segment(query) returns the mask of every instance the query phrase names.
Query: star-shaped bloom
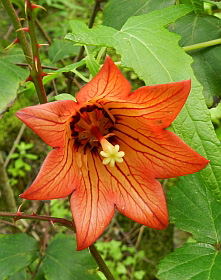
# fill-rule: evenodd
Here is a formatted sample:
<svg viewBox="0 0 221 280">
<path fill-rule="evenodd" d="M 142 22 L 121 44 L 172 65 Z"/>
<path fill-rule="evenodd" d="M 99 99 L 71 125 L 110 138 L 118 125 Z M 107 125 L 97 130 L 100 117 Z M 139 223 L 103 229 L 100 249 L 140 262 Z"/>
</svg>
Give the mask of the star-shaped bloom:
<svg viewBox="0 0 221 280">
<path fill-rule="evenodd" d="M 32 106 L 18 111 L 16 115 L 34 131 L 49 145 L 54 149 L 47 156 L 35 181 L 20 197 L 31 200 L 47 200 L 65 197 L 71 195 L 70 201 L 72 213 L 76 229 L 78 250 L 82 250 L 90 245 L 100 236 L 111 220 L 115 211 L 115 207 L 124 215 L 139 223 L 155 229 L 165 229 L 168 224 L 168 215 L 165 197 L 163 189 L 157 178 L 162 179 L 186 175 L 199 171 L 207 165 L 208 161 L 183 142 L 178 136 L 166 129 L 178 115 L 188 96 L 191 86 L 189 81 L 184 81 L 167 84 L 148 86 L 143 87 L 131 93 L 131 86 L 108 56 L 104 65 L 95 78 L 80 90 L 77 96 L 77 103 L 71 100 L 57 101 L 41 105 Z"/>
</svg>

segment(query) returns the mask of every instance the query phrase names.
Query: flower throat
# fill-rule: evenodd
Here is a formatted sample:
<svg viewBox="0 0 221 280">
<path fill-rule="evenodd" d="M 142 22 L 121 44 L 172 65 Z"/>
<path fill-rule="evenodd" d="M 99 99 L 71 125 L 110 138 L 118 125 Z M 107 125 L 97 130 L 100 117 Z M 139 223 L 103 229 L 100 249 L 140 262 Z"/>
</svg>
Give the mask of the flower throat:
<svg viewBox="0 0 221 280">
<path fill-rule="evenodd" d="M 123 162 L 123 157 L 125 154 L 123 151 L 119 152 L 119 145 L 113 145 L 106 139 L 115 135 L 111 131 L 114 125 L 114 117 L 109 114 L 102 108 L 98 107 L 94 105 L 88 105 L 85 107 L 81 108 L 79 112 L 77 112 L 75 116 L 72 117 L 72 121 L 70 123 L 71 135 L 75 140 L 78 145 L 83 147 L 85 154 L 88 147 L 90 150 L 95 147 L 97 148 L 101 145 L 103 150 L 99 153 L 104 157 L 103 164 L 108 164 L 109 162 L 111 167 L 115 167 L 115 162 Z"/>
</svg>

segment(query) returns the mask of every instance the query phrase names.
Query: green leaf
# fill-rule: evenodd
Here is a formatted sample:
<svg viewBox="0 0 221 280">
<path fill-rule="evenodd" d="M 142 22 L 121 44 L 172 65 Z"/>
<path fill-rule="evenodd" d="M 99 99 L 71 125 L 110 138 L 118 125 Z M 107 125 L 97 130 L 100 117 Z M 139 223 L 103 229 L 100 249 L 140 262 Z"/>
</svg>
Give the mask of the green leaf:
<svg viewBox="0 0 221 280">
<path fill-rule="evenodd" d="M 180 2 L 184 4 L 192 5 L 193 7 L 193 9 L 196 14 L 203 14 L 204 12 L 204 8 L 203 4 L 204 0 L 181 0 Z"/>
<path fill-rule="evenodd" d="M 89 269 L 95 269 L 97 266 L 95 262 L 92 257 L 87 250 L 81 251 L 80 252 L 76 251 L 76 241 L 72 237 L 62 234 L 58 234 L 52 240 L 48 246 L 45 253 L 46 253 L 45 257 L 43 261 L 42 268 L 45 274 L 46 279 L 61 280 L 59 279 L 66 280 L 74 280 L 85 279 L 90 280 L 95 279 L 99 279 L 99 277 L 88 272 Z"/>
<path fill-rule="evenodd" d="M 219 279 L 221 274 L 221 265 L 220 267 L 221 259 L 221 253 L 217 251 L 213 246 L 206 244 L 186 244 L 181 248 L 177 249 L 174 253 L 170 254 L 160 262 L 158 276 L 162 280 L 189 280 L 187 279 L 196 280 L 200 280 Z"/>
<path fill-rule="evenodd" d="M 19 157 L 19 154 L 18 153 L 14 153 L 9 156 L 11 157 L 9 158 L 14 159 Z"/>
<path fill-rule="evenodd" d="M 49 48 L 48 55 L 49 53 L 49 59 L 54 63 L 62 59 L 66 58 L 70 56 L 75 56 L 78 54 L 79 50 L 79 46 L 74 46 L 73 43 L 69 42 L 65 40 L 55 40 L 51 45 Z"/>
<path fill-rule="evenodd" d="M 36 240 L 32 238 L 25 234 L 14 234 L 9 235 L 0 235 L 0 279 L 4 280 L 5 279 L 29 265 L 39 256 L 38 251 L 38 244 Z"/>
<path fill-rule="evenodd" d="M 175 2 L 175 0 L 142 0 L 138 1 L 130 0 L 124 1 L 126 0 L 109 0 L 107 4 L 104 7 L 104 16 L 103 25 L 109 26 L 114 28 L 120 30 L 123 25 L 124 25 L 128 18 L 132 16 L 136 16 L 149 13 L 150 12 L 154 10 L 160 10 L 169 6 L 173 5 Z"/>
<path fill-rule="evenodd" d="M 60 94 L 56 96 L 55 95 L 55 100 L 72 100 L 76 102 L 76 99 L 73 95 L 65 93 L 61 93 L 63 94 Z"/>
<path fill-rule="evenodd" d="M 135 279 L 140 279 L 140 280 L 144 279 L 144 277 L 146 273 L 144 270 L 138 270 L 140 271 L 135 271 L 134 274 Z"/>
<path fill-rule="evenodd" d="M 24 268 L 23 270 L 16 273 L 11 276 L 8 280 L 23 280 L 28 279 L 26 277 L 26 273 Z"/>
<path fill-rule="evenodd" d="M 37 160 L 38 158 L 38 156 L 33 154 L 25 154 L 24 156 L 29 159 L 33 160 Z"/>
<path fill-rule="evenodd" d="M 120 31 L 106 26 L 99 26 L 98 28 L 88 29 L 82 22 L 72 21 L 70 23 L 73 33 L 66 36 L 67 39 L 84 44 L 114 47 L 121 56 L 122 60 L 122 65 L 133 69 L 144 82 L 148 85 L 165 83 L 183 80 L 191 78 L 192 84 L 192 90 L 184 107 L 177 118 L 173 123 L 173 129 L 184 141 L 201 154 L 210 160 L 210 165 L 200 172 L 203 180 L 207 187 L 210 188 L 214 196 L 221 202 L 221 164 L 220 160 L 221 156 L 221 146 L 216 136 L 202 93 L 202 87 L 196 79 L 191 67 L 192 59 L 178 46 L 179 36 L 163 28 L 177 19 L 191 11 L 191 7 L 183 5 L 177 5 L 159 11 L 155 11 L 148 14 L 130 18 L 125 24 Z"/>
<path fill-rule="evenodd" d="M 192 65 L 196 77 L 203 86 L 203 93 L 206 99 L 207 105 L 210 108 L 213 104 L 213 97 L 216 96 L 221 97 L 221 90 L 220 92 L 221 85 L 221 45 L 217 45 L 217 46 L 201 49 L 189 52 L 189 53 L 193 58 L 194 62 Z M 187 46 L 212 40 L 220 38 L 220 30 L 221 20 L 217 17 L 206 15 L 200 16 L 195 14 L 191 14 L 179 19 L 174 23 L 170 26 L 170 30 L 182 36 L 180 43 L 181 46 Z"/>
<path fill-rule="evenodd" d="M 177 227 L 181 229 L 192 233 L 194 238 L 198 241 L 213 244 L 218 244 L 221 240 L 221 205 L 214 198 L 209 191 L 205 186 L 203 181 L 198 174 L 194 174 L 186 177 L 181 177 L 175 187 L 173 187 L 169 193 L 168 198 L 168 208 L 170 216 L 170 220 L 175 223 Z"/>
<path fill-rule="evenodd" d="M 0 91 L 0 114 L 1 114 L 5 111 L 7 107 L 11 105 L 14 101 L 17 95 L 17 90 L 20 82 L 24 81 L 27 78 L 28 74 L 28 70 L 24 70 L 24 69 L 17 66 L 12 63 L 11 63 L 3 58 L 0 58 L 0 86 L 1 84 Z"/>
<path fill-rule="evenodd" d="M 19 169 L 24 166 L 24 161 L 23 160 L 19 158 L 20 159 L 15 160 L 15 168 L 18 169 Z"/>
</svg>

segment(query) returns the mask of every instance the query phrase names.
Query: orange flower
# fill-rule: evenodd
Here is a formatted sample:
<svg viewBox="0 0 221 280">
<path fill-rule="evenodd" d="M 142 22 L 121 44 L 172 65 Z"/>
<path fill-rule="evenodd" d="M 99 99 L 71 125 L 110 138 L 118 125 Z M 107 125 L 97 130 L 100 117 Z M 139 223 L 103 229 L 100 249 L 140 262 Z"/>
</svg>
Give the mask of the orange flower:
<svg viewBox="0 0 221 280">
<path fill-rule="evenodd" d="M 143 87 L 131 93 L 131 86 L 108 56 L 104 65 L 95 78 L 79 91 L 77 95 L 77 102 L 70 100 L 58 101 L 26 108 L 18 111 L 16 115 L 34 131 L 49 145 L 53 148 L 45 160 L 37 177 L 29 189 L 24 192 L 20 197 L 31 200 L 47 200 L 65 197 L 71 194 L 70 202 L 72 213 L 76 228 L 78 250 L 82 250 L 90 245 L 100 236 L 111 220 L 117 207 L 118 211 L 137 222 L 156 229 L 165 229 L 168 224 L 168 213 L 163 189 L 157 178 L 167 178 L 180 176 L 197 172 L 207 165 L 208 161 L 193 150 L 172 132 L 166 129 L 176 117 L 187 99 L 190 89 L 190 81 L 184 81 L 168 84 L 149 86 Z"/>
</svg>

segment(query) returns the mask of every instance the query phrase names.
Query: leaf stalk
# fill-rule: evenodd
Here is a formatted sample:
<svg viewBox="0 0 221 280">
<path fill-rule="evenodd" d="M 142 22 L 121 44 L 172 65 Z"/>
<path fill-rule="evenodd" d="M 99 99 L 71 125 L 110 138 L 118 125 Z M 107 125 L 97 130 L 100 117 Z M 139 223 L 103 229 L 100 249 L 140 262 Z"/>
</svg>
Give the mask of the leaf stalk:
<svg viewBox="0 0 221 280">
<path fill-rule="evenodd" d="M 196 44 L 195 44 L 188 46 L 184 46 L 183 49 L 186 53 L 187 52 L 203 48 L 207 48 L 208 47 L 217 45 L 221 44 L 221 38 L 218 39 L 212 40 Z"/>
</svg>

